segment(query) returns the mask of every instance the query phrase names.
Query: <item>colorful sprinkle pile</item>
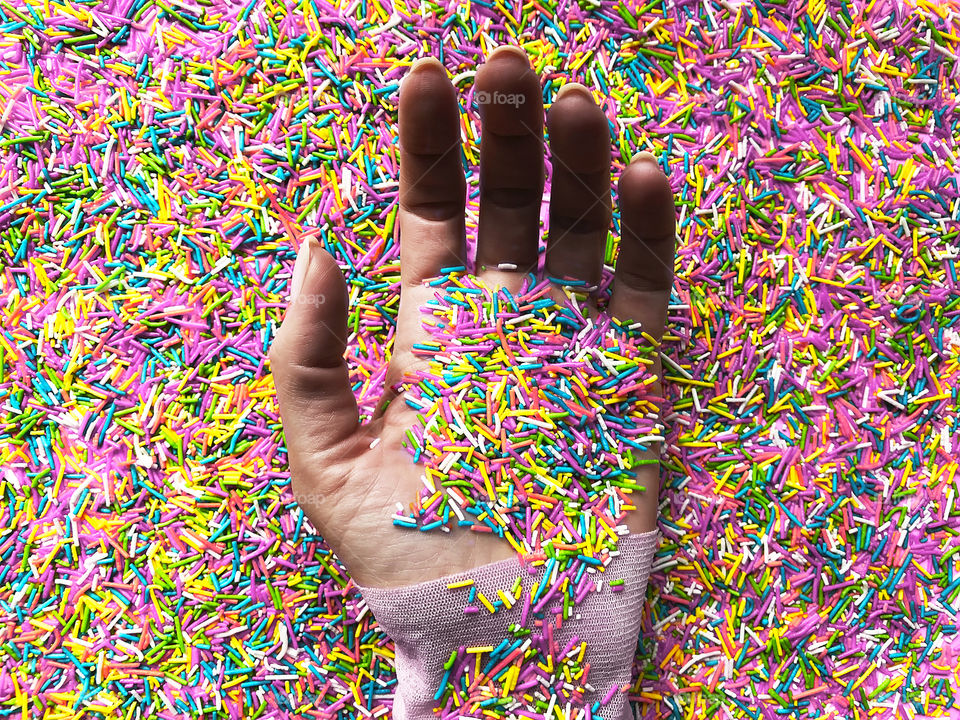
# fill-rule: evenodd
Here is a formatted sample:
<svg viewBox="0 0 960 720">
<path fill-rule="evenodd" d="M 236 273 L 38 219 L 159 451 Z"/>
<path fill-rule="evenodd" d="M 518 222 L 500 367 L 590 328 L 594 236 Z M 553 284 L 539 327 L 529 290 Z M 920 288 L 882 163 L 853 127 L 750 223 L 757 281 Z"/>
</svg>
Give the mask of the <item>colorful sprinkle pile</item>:
<svg viewBox="0 0 960 720">
<path fill-rule="evenodd" d="M 433 299 L 420 308 L 430 340 L 413 344 L 414 354 L 427 360 L 427 367 L 408 374 L 397 388 L 419 422 L 407 432 L 407 449 L 424 470 L 423 487 L 410 514 L 396 513 L 393 524 L 423 531 L 447 529 L 453 524 L 503 537 L 526 560 L 545 567 L 542 581 L 525 588 L 520 578 L 488 597 L 474 586 L 467 588 L 466 616 L 521 607 L 514 631 L 495 646 L 462 648 L 452 653 L 436 697 L 443 716 L 514 717 L 517 709 L 534 710 L 515 693 L 537 688 L 542 718 L 550 717 L 554 705 L 581 707 L 590 669 L 585 641 L 563 649 L 551 641 L 554 623 L 571 620 L 585 598 L 598 588 L 591 575 L 610 564 L 617 551 L 626 511 L 634 506 L 633 493 L 646 490 L 636 479 L 635 466 L 659 462 L 645 454 L 663 439 L 660 410 L 649 388 L 658 377 L 650 372 L 657 344 L 638 324 L 622 325 L 605 313 L 598 314 L 570 287 L 560 303 L 551 295 L 552 283 L 527 276 L 516 295 L 503 288 L 496 292 L 462 268 L 452 268 L 426 284 L 436 289 Z M 619 687 L 590 704 L 595 713 Z M 610 592 L 621 592 L 623 579 L 610 582 Z M 454 594 L 464 586 L 447 586 Z M 602 285 L 609 290 L 610 274 Z M 555 609 L 557 621 L 547 615 Z"/>
<path fill-rule="evenodd" d="M 607 1 L 521 5 L 291 1 L 22 0 L 0 3 L 0 426 L 0 711 L 10 717 L 380 718 L 391 712 L 393 654 L 342 568 L 293 503 L 266 352 L 282 315 L 295 249 L 312 232 L 338 259 L 351 287 L 349 363 L 355 391 L 367 415 L 379 397 L 393 338 L 398 301 L 396 102 L 398 83 L 413 58 L 428 54 L 441 58 L 464 97 L 469 230 L 476 230 L 479 121 L 468 94 L 478 62 L 497 43 L 520 43 L 543 76 L 546 103 L 569 77 L 593 88 L 612 125 L 616 174 L 636 150 L 651 150 L 668 170 L 678 203 L 679 259 L 663 358 L 667 406 L 661 533 L 632 698 L 644 718 L 912 718 L 956 715 L 960 557 L 957 462 L 960 372 L 958 183 L 960 8 L 955 0 L 657 0 L 628 7 Z"/>
<path fill-rule="evenodd" d="M 431 340 L 414 344 L 414 355 L 427 359 L 428 368 L 415 371 L 400 384 L 405 403 L 416 412 L 418 424 L 408 432 L 408 451 L 424 467 L 423 484 L 414 514 L 394 516 L 393 523 L 426 531 L 455 524 L 504 537 L 521 554 L 554 552 L 562 565 L 599 564 L 599 550 L 616 548 L 616 529 L 635 500 L 631 494 L 645 489 L 635 481 L 634 465 L 657 463 L 656 458 L 635 458 L 663 439 L 660 411 L 648 389 L 658 378 L 649 372 L 657 348 L 638 323 L 624 327 L 606 314 L 595 314 L 571 292 L 562 304 L 550 296 L 551 283 L 528 276 L 518 292 L 493 291 L 477 277 L 454 270 L 426 283 L 437 290 L 433 299 L 421 308 Z"/>
<path fill-rule="evenodd" d="M 547 609 L 532 612 L 525 604 L 521 625 L 511 625 L 508 635 L 495 645 L 460 647 L 452 652 L 444 667 L 443 677 L 435 695 L 437 717 L 446 720 L 458 718 L 555 717 L 553 709 L 571 707 L 571 715 L 589 710 L 595 718 L 621 688 L 615 685 L 600 693 L 590 683 L 591 664 L 586 660 L 589 645 L 576 636 L 565 644 L 554 641 L 555 628 L 560 627 L 548 616 Z M 519 602 L 522 593 L 519 577 L 516 588 L 499 591 L 506 602 Z M 542 618 L 532 622 L 534 629 L 522 627 L 528 615 Z M 590 580 L 582 585 L 595 587 Z M 563 613 L 569 606 L 563 602 Z M 584 595 L 594 591 L 585 589 Z"/>
</svg>

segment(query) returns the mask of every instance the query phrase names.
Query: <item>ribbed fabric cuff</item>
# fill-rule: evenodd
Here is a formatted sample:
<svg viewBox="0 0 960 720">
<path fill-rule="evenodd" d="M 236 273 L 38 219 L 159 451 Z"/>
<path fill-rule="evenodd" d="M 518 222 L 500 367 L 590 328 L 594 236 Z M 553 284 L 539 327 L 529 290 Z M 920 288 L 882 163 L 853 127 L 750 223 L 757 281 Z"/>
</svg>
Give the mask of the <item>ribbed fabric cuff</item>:
<svg viewBox="0 0 960 720">
<path fill-rule="evenodd" d="M 477 614 L 464 615 L 468 602 L 466 590 L 451 590 L 447 586 L 470 578 L 485 597 L 497 598 L 497 590 L 510 589 L 520 575 L 523 587 L 521 598 L 529 599 L 531 586 L 541 581 L 545 567 L 530 568 L 514 557 L 461 573 L 418 584 L 395 588 L 357 587 L 382 629 L 395 642 L 397 683 L 393 709 L 394 720 L 436 720 L 471 717 L 463 708 L 435 712 L 435 696 L 445 677 L 444 665 L 460 647 L 495 646 L 511 636 L 507 627 L 515 623 L 542 635 L 542 629 L 534 627 L 534 610 L 520 598 L 510 609 L 502 607 L 492 614 L 481 605 Z M 639 633 L 648 577 L 659 542 L 659 530 L 620 537 L 617 553 L 602 572 L 586 573 L 580 582 L 601 583 L 599 591 L 589 592 L 574 608 L 574 614 L 549 634 L 549 645 L 558 654 L 584 640 L 587 644 L 585 659 L 591 666 L 586 682 L 594 689 L 585 693 L 587 717 L 622 720 L 630 717 L 627 696 L 620 690 L 631 682 L 631 671 Z M 517 713 L 530 718 L 542 717 L 530 708 L 520 707 Z M 561 596 L 555 595 L 556 600 L 545 603 L 547 610 L 563 604 Z M 613 591 L 609 582 L 623 579 L 622 590 Z M 594 702 L 604 703 L 594 714 L 589 711 Z M 513 694 L 518 698 L 525 692 L 518 690 Z"/>
</svg>

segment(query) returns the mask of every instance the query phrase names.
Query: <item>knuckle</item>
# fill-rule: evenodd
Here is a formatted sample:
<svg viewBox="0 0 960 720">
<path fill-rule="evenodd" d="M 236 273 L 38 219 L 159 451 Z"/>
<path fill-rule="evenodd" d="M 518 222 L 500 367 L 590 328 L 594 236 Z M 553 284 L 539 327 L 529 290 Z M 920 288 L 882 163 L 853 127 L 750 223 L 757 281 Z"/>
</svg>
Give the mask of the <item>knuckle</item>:
<svg viewBox="0 0 960 720">
<path fill-rule="evenodd" d="M 290 354 L 288 344 L 285 339 L 285 336 L 281 330 L 273 340 L 268 350 L 267 356 L 275 373 L 278 368 L 282 369 L 285 366 L 290 363 Z"/>
</svg>

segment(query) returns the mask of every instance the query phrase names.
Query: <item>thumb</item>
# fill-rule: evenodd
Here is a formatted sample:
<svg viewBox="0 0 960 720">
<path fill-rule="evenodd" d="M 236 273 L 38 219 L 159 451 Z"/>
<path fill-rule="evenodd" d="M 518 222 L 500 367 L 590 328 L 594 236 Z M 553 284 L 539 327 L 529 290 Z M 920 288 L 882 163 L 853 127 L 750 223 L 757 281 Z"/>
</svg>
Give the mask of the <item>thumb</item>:
<svg viewBox="0 0 960 720">
<path fill-rule="evenodd" d="M 346 284 L 335 259 L 311 237 L 302 242 L 295 264 L 286 314 L 269 352 L 287 446 L 292 458 L 336 455 L 342 448 L 342 443 L 355 433 L 359 420 L 356 401 L 349 383 L 347 366 L 343 356 L 346 348 L 348 295 Z"/>
</svg>

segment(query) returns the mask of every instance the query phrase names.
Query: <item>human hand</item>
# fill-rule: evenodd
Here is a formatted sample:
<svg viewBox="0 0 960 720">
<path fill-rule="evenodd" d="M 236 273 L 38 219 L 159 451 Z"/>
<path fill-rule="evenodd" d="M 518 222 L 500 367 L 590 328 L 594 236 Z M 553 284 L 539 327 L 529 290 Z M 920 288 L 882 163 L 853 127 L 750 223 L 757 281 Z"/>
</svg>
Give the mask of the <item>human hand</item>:
<svg viewBox="0 0 960 720">
<path fill-rule="evenodd" d="M 504 539 L 456 527 L 449 533 L 420 533 L 397 527 L 390 520 L 398 502 L 406 507 L 422 488 L 421 469 L 401 446 L 406 432 L 415 422 L 414 411 L 401 402 L 382 404 L 375 417 L 362 425 L 344 360 L 348 291 L 334 258 L 310 238 L 298 255 L 289 308 L 270 352 L 288 450 L 293 491 L 305 513 L 361 586 L 394 587 L 417 583 L 489 564 L 517 554 Z M 419 309 L 435 292 L 421 281 L 441 274 L 441 268 L 466 265 L 464 206 L 465 182 L 460 153 L 460 119 L 456 91 L 439 62 L 426 58 L 416 63 L 401 86 L 399 116 L 401 154 L 399 228 L 401 255 L 401 296 L 394 351 L 387 376 L 387 391 L 424 362 L 413 354 L 413 345 L 426 339 Z M 543 110 L 540 81 L 522 50 L 507 45 L 494 51 L 476 75 L 475 95 L 481 106 L 480 210 L 475 274 L 488 285 L 516 291 L 527 272 L 536 272 L 543 177 Z M 553 170 L 545 271 L 548 277 L 580 280 L 591 286 L 599 284 L 611 211 L 609 187 L 611 163 L 608 121 L 585 87 L 570 82 L 561 89 L 547 115 Z M 622 235 L 608 312 L 623 321 L 637 321 L 658 341 L 662 335 L 672 279 L 676 214 L 669 182 L 649 153 L 639 153 L 621 174 L 618 187 Z M 625 521 L 632 533 L 655 529 L 660 465 L 648 464 L 637 468 L 637 484 L 646 488 Z M 649 372 L 661 376 L 659 357 Z M 659 381 L 649 390 L 659 396 Z"/>
</svg>

